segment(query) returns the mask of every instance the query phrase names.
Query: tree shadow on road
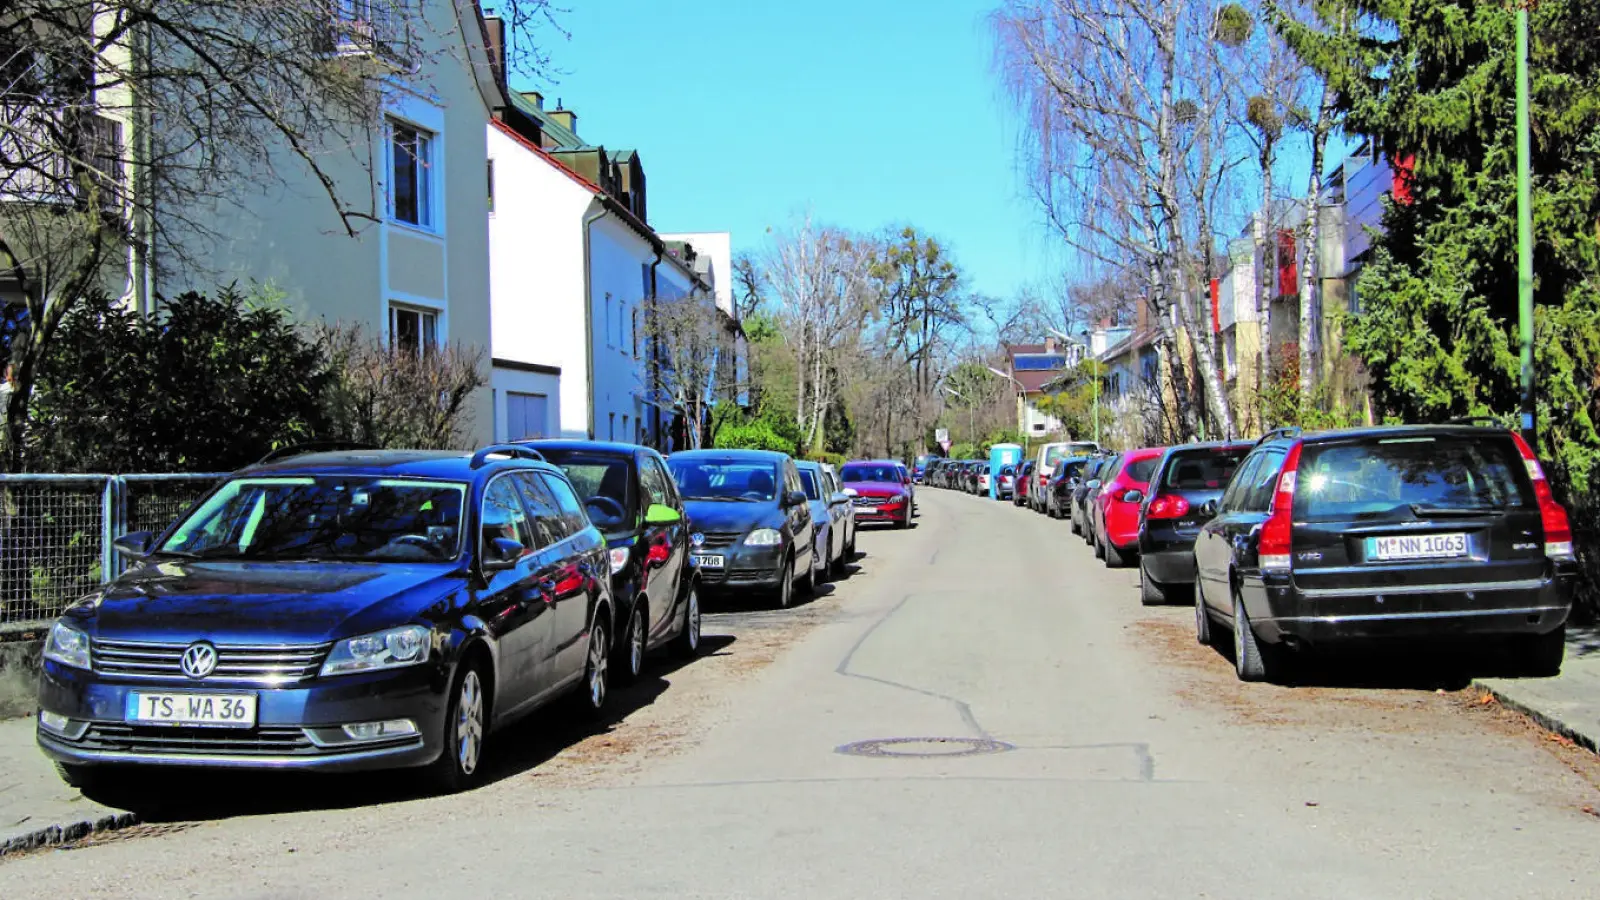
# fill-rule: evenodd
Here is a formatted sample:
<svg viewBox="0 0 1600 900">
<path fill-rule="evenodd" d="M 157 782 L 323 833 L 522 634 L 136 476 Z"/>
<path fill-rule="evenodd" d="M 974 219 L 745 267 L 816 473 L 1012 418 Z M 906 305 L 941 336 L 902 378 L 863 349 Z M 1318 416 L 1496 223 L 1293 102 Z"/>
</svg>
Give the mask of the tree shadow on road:
<svg viewBox="0 0 1600 900">
<path fill-rule="evenodd" d="M 147 822 L 205 820 L 382 805 L 426 798 L 431 792 L 418 769 L 330 774 L 287 772 L 140 769 L 127 771 L 125 778 L 111 778 L 85 795 L 101 804 L 138 813 Z M 485 747 L 483 779 L 479 789 L 533 770 L 568 748 L 594 736 L 611 732 L 632 713 L 651 705 L 670 687 L 670 676 L 695 661 L 653 653 L 637 683 L 625 686 L 614 680 L 605 716 L 587 721 L 568 697 L 558 700 L 526 718 L 492 734 Z M 736 639 L 730 635 L 703 635 L 700 656 L 722 655 Z"/>
</svg>

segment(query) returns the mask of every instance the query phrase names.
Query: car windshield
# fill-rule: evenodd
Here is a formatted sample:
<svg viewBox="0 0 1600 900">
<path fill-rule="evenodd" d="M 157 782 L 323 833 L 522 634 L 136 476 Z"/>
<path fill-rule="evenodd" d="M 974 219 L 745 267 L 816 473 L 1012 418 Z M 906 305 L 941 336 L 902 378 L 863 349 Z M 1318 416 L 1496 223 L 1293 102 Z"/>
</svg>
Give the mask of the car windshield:
<svg viewBox="0 0 1600 900">
<path fill-rule="evenodd" d="M 758 501 L 772 501 L 776 496 L 778 480 L 776 467 L 771 463 L 728 459 L 669 459 L 669 465 L 684 500 Z"/>
<path fill-rule="evenodd" d="M 1069 455 L 1069 448 L 1065 445 L 1052 445 L 1045 448 L 1044 457 L 1042 465 L 1053 469 L 1060 461 Z"/>
<path fill-rule="evenodd" d="M 566 473 L 594 525 L 603 531 L 621 528 L 636 520 L 637 493 L 631 471 L 630 461 L 625 457 L 539 448 L 542 454 Z"/>
<path fill-rule="evenodd" d="M 1127 479 L 1133 482 L 1142 484 L 1147 483 L 1154 473 L 1155 468 L 1159 461 L 1159 457 L 1149 457 L 1131 462 L 1127 465 L 1126 472 Z"/>
<path fill-rule="evenodd" d="M 841 471 L 841 479 L 846 482 L 867 482 L 900 483 L 901 479 L 897 466 L 886 464 L 846 464 Z"/>
<path fill-rule="evenodd" d="M 156 552 L 202 559 L 234 559 L 260 561 L 306 561 L 313 560 L 434 562 L 452 560 L 459 554 L 465 486 L 461 483 L 338 476 L 237 478 L 226 483 L 183 521 Z"/>
<path fill-rule="evenodd" d="M 1537 502 L 1520 457 L 1509 440 L 1443 436 L 1369 440 L 1360 442 L 1305 446 L 1297 473 L 1294 518 L 1317 520 L 1397 516 L 1424 516 L 1437 511 L 1489 512 L 1515 508 L 1536 508 Z"/>
<path fill-rule="evenodd" d="M 821 496 L 816 477 L 816 473 L 808 469 L 800 469 L 799 472 L 806 496 L 810 500 L 820 500 Z"/>
<path fill-rule="evenodd" d="M 1248 447 L 1198 451 L 1185 451 L 1175 454 L 1163 481 L 1164 486 L 1177 490 L 1188 490 L 1199 491 L 1224 489 L 1241 463 L 1249 453 Z"/>
</svg>

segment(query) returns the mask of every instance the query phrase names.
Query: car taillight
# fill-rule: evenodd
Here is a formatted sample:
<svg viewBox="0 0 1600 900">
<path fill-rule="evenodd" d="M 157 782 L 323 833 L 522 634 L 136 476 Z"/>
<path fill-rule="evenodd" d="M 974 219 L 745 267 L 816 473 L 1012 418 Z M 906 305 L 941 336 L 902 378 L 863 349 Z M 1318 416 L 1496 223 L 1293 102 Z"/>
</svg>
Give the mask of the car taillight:
<svg viewBox="0 0 1600 900">
<path fill-rule="evenodd" d="M 1182 517 L 1190 512 L 1191 508 L 1189 503 L 1184 497 L 1176 495 L 1159 495 L 1151 500 L 1146 511 L 1146 519 L 1169 519 Z"/>
<path fill-rule="evenodd" d="M 1273 496 L 1268 518 L 1262 529 L 1258 546 L 1259 564 L 1262 571 L 1286 572 L 1291 569 L 1292 509 L 1302 445 L 1297 441 L 1288 453 L 1279 476 L 1276 490 Z"/>
<path fill-rule="evenodd" d="M 1512 436 L 1531 478 L 1538 502 L 1545 539 L 1544 548 L 1546 556 L 1556 561 L 1570 561 L 1575 559 L 1570 524 L 1566 511 L 1554 498 L 1548 481 L 1534 452 L 1521 435 L 1513 432 Z"/>
</svg>

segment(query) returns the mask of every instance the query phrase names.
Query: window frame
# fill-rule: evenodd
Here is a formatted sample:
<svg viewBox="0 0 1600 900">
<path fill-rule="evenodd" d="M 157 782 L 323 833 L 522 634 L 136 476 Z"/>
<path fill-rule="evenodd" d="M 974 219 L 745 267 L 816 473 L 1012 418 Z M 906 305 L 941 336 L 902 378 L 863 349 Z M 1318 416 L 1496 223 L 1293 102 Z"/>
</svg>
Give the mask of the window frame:
<svg viewBox="0 0 1600 900">
<path fill-rule="evenodd" d="M 438 225 L 439 193 L 439 179 L 435 177 L 439 159 L 437 133 L 414 122 L 390 115 L 387 119 L 385 156 L 386 168 L 386 220 L 393 224 L 435 234 L 441 231 Z M 397 154 L 402 150 L 401 134 L 409 134 L 414 140 L 414 150 L 407 151 L 412 161 L 412 192 L 416 221 L 401 217 L 398 188 L 400 159 Z"/>
<path fill-rule="evenodd" d="M 399 315 L 404 314 L 412 314 L 417 316 L 418 328 L 418 342 L 416 350 L 425 357 L 430 356 L 438 351 L 440 343 L 440 323 L 443 318 L 443 310 L 404 301 L 391 299 L 388 303 L 388 318 L 389 342 L 391 347 L 400 347 Z M 431 329 L 425 327 L 431 320 Z"/>
<path fill-rule="evenodd" d="M 517 511 L 521 513 L 523 526 L 529 539 L 524 544 L 524 557 L 543 548 L 533 542 L 538 539 L 533 524 L 533 516 L 528 507 L 522 492 L 510 477 L 513 473 L 508 472 L 497 475 L 486 483 L 479 499 L 478 515 L 476 525 L 476 541 L 477 555 L 480 560 L 487 558 L 487 545 L 484 535 L 486 519 L 485 513 L 493 491 L 503 480 L 509 487 L 513 496 L 517 501 Z"/>
</svg>

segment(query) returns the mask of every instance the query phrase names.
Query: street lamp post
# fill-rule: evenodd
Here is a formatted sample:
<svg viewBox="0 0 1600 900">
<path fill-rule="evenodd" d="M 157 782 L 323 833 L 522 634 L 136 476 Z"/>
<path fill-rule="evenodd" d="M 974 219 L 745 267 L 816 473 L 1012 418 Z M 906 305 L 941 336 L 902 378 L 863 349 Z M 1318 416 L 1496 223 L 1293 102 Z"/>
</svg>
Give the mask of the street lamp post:
<svg viewBox="0 0 1600 900">
<path fill-rule="evenodd" d="M 976 446 L 977 442 L 975 432 L 975 408 L 971 403 L 967 403 L 969 414 L 969 442 Z M 944 385 L 942 389 L 948 394 L 965 402 L 966 398 L 954 389 Z"/>
<path fill-rule="evenodd" d="M 1092 381 L 1093 385 L 1093 417 L 1094 441 L 1097 446 L 1100 442 L 1100 417 L 1099 412 L 1100 376 L 1098 369 L 1098 361 L 1091 352 L 1089 358 L 1093 363 Z M 1074 341 L 1071 337 L 1064 333 L 1050 327 L 1049 331 L 1056 336 L 1068 341 Z"/>
<path fill-rule="evenodd" d="M 1533 248 L 1531 194 L 1531 144 L 1529 70 L 1529 0 L 1522 0 L 1517 7 L 1516 113 L 1517 143 L 1518 282 L 1521 380 L 1521 428 L 1525 440 L 1536 450 L 1537 442 L 1534 369 Z"/>
</svg>

